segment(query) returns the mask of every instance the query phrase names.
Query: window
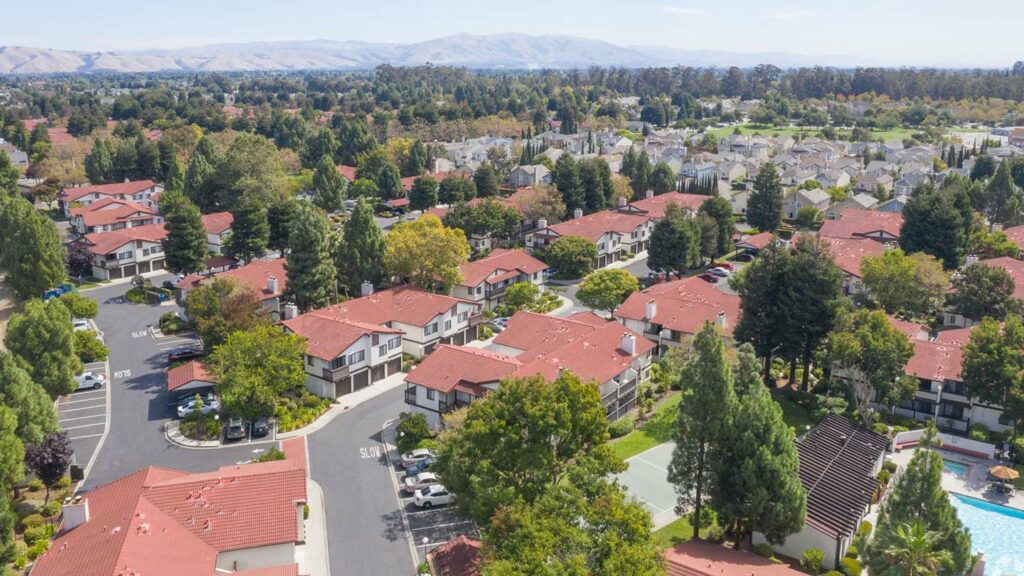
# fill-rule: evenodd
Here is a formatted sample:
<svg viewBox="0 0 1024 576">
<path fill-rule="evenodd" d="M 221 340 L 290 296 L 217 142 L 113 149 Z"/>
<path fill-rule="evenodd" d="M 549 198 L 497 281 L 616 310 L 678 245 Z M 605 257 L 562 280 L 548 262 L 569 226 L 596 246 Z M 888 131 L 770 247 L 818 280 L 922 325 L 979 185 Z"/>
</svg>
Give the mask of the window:
<svg viewBox="0 0 1024 576">
<path fill-rule="evenodd" d="M 438 325 L 435 321 L 434 323 L 427 325 L 424 330 L 424 334 L 429 336 L 437 332 L 438 328 Z"/>
<path fill-rule="evenodd" d="M 450 319 L 445 321 L 445 331 L 451 330 L 452 326 L 452 322 Z"/>
<path fill-rule="evenodd" d="M 332 360 L 330 367 L 333 370 L 337 369 L 346 365 L 347 358 L 343 355 Z"/>
<path fill-rule="evenodd" d="M 364 361 L 365 357 L 365 351 L 360 350 L 360 351 L 350 354 L 348 357 L 349 364 L 352 365 Z"/>
<path fill-rule="evenodd" d="M 117 254 L 117 259 L 120 260 L 125 259 L 129 259 L 133 256 L 131 251 L 125 251 L 127 252 L 122 252 Z"/>
<path fill-rule="evenodd" d="M 429 400 L 434 400 L 435 398 L 435 390 L 428 388 L 426 390 L 426 398 Z"/>
<path fill-rule="evenodd" d="M 463 323 L 461 322 L 466 322 L 468 318 L 468 312 L 463 312 L 458 315 L 458 322 Z"/>
<path fill-rule="evenodd" d="M 605 244 L 603 243 L 599 243 L 597 246 L 597 248 L 599 252 L 605 249 Z"/>
<path fill-rule="evenodd" d="M 144 248 L 142 252 L 142 255 L 145 256 L 149 256 L 150 254 L 150 249 L 148 248 Z"/>
<path fill-rule="evenodd" d="M 161 253 L 163 252 L 162 245 L 158 245 L 151 248 L 150 251 L 153 254 Z"/>
<path fill-rule="evenodd" d="M 307 361 L 307 365 L 312 366 L 313 364 L 313 357 L 309 355 L 306 356 Z"/>
<path fill-rule="evenodd" d="M 396 336 L 389 341 L 388 345 L 388 349 L 391 350 L 395 349 L 401 346 L 401 336 Z"/>
<path fill-rule="evenodd" d="M 941 416 L 957 419 L 963 419 L 963 406 L 953 404 L 943 403 L 940 407 L 940 412 Z"/>
<path fill-rule="evenodd" d="M 476 289 L 476 294 L 479 295 L 482 293 L 482 287 L 478 286 Z"/>
<path fill-rule="evenodd" d="M 388 347 L 385 343 L 385 345 L 380 345 L 378 348 L 378 354 L 382 356 L 386 355 L 388 351 Z"/>
</svg>

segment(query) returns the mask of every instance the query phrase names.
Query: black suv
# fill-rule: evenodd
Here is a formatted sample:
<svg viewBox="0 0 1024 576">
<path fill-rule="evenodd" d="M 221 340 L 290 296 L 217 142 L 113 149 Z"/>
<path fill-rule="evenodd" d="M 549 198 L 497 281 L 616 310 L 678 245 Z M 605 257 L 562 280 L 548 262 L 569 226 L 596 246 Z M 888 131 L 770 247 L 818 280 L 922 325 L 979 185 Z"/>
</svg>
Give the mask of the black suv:
<svg viewBox="0 0 1024 576">
<path fill-rule="evenodd" d="M 251 428 L 251 433 L 252 437 L 261 437 L 266 436 L 269 432 L 269 422 L 267 417 L 257 417 L 252 421 Z"/>
<path fill-rule="evenodd" d="M 168 363 L 172 363 L 189 360 L 202 357 L 206 352 L 201 344 L 195 344 L 193 345 L 181 346 L 170 350 L 168 353 Z"/>
</svg>

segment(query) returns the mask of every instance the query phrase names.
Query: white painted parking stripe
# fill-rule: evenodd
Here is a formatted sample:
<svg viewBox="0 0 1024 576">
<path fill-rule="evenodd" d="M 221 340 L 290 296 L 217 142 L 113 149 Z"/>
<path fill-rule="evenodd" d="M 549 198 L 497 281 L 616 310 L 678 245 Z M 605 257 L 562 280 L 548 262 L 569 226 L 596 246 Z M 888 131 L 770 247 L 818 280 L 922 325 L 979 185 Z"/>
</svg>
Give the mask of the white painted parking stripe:
<svg viewBox="0 0 1024 576">
<path fill-rule="evenodd" d="M 59 406 L 63 406 L 65 405 L 91 401 L 95 401 L 99 398 L 86 398 L 81 400 L 67 401 L 63 401 L 59 403 Z"/>
<path fill-rule="evenodd" d="M 437 529 L 464 524 L 470 524 L 472 521 L 459 521 L 459 522 L 437 525 L 427 526 L 419 528 L 412 528 L 411 531 L 416 531 L 433 529 Z"/>
<path fill-rule="evenodd" d="M 91 438 L 103 436 L 103 432 L 98 434 L 94 434 L 82 436 L 72 437 L 68 438 L 71 440 L 75 440 Z"/>
<path fill-rule="evenodd" d="M 106 423 L 104 422 L 98 422 L 98 423 L 79 425 L 78 426 L 66 427 L 62 428 L 65 430 L 72 430 L 82 428 L 97 426 L 103 425 Z"/>
<path fill-rule="evenodd" d="M 105 408 L 106 404 L 100 404 L 92 406 L 76 408 L 64 410 L 61 410 L 62 413 L 73 412 L 84 410 L 99 408 Z"/>
<path fill-rule="evenodd" d="M 106 415 L 102 413 L 100 414 L 91 415 L 85 416 L 81 416 L 69 418 L 61 419 L 58 420 L 59 423 L 63 422 L 67 422 L 77 420 L 93 418 L 102 417 Z"/>
<path fill-rule="evenodd" d="M 407 515 L 412 516 L 410 515 L 424 514 L 441 511 L 448 510 L 450 508 L 438 507 L 437 508 L 433 508 L 420 510 L 406 513 Z"/>
</svg>

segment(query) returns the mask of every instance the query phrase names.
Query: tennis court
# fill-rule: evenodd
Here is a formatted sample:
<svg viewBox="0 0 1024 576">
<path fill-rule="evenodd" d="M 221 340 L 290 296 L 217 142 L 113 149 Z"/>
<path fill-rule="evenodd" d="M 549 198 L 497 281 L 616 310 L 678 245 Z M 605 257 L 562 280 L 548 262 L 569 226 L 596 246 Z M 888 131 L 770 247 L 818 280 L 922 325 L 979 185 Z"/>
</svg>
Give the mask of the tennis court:
<svg viewBox="0 0 1024 576">
<path fill-rule="evenodd" d="M 652 516 L 655 530 L 674 521 L 678 516 L 675 512 L 676 496 L 674 488 L 667 479 L 667 472 L 674 446 L 671 441 L 650 449 L 626 460 L 629 468 L 617 476 L 618 481 L 626 488 L 628 492 L 646 505 Z"/>
</svg>

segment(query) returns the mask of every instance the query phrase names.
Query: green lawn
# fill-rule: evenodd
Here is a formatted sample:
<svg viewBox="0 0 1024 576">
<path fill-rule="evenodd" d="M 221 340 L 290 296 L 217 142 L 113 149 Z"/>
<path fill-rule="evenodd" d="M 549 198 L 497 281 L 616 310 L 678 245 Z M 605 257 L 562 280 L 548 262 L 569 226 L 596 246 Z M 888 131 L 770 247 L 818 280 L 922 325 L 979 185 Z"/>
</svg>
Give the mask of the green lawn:
<svg viewBox="0 0 1024 576">
<path fill-rule="evenodd" d="M 717 128 L 710 131 L 717 137 L 721 138 L 732 134 L 737 127 L 741 134 L 748 135 L 756 134 L 765 136 L 786 135 L 794 136 L 799 133 L 810 135 L 817 134 L 820 130 L 816 128 L 802 127 L 788 127 L 758 126 L 751 123 Z M 886 141 L 901 141 L 911 137 L 915 132 L 919 132 L 923 129 L 905 128 L 900 127 L 889 130 L 873 130 L 871 134 L 873 139 L 881 138 Z"/>
<path fill-rule="evenodd" d="M 624 436 L 611 442 L 612 450 L 623 459 L 629 458 L 672 439 L 672 428 L 676 418 L 678 405 L 681 397 L 680 393 L 675 392 L 656 406 L 653 416 L 643 426 Z"/>
<path fill-rule="evenodd" d="M 673 522 L 657 530 L 653 534 L 653 538 L 657 546 L 661 549 L 666 549 L 671 547 L 678 543 L 685 542 L 693 538 L 693 528 L 687 515 L 679 518 Z M 702 537 L 707 537 L 707 526 L 701 530 Z"/>
<path fill-rule="evenodd" d="M 772 395 L 782 408 L 784 421 L 791 427 L 794 428 L 798 436 L 804 432 L 807 426 L 813 426 L 815 423 L 810 414 L 807 410 L 781 395 Z"/>
</svg>

